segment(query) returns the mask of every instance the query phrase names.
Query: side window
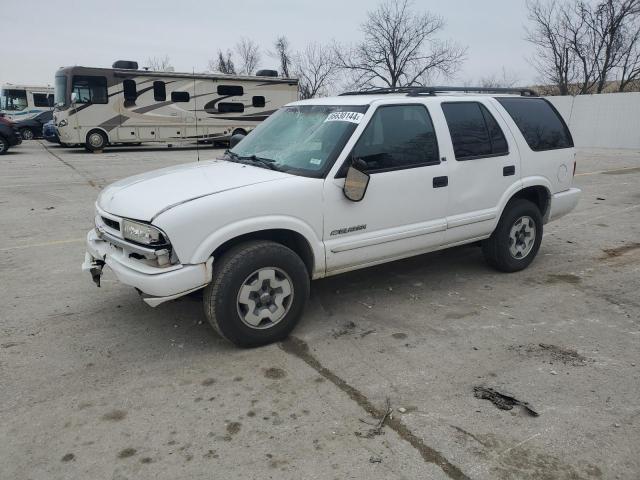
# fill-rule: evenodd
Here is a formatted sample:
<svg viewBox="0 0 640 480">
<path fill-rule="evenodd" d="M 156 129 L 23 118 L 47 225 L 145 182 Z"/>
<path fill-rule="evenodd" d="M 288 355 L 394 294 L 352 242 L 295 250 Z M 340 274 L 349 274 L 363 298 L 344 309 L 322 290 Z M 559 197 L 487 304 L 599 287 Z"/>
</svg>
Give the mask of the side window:
<svg viewBox="0 0 640 480">
<path fill-rule="evenodd" d="M 166 101 L 166 89 L 165 82 L 161 81 L 154 81 L 153 83 L 154 99 L 156 101 Z"/>
<path fill-rule="evenodd" d="M 253 96 L 252 99 L 252 106 L 257 108 L 261 108 L 265 107 L 266 102 L 264 96 Z"/>
<path fill-rule="evenodd" d="M 124 99 L 127 101 L 135 101 L 137 98 L 137 90 L 135 80 L 127 79 L 123 81 L 123 87 Z"/>
<path fill-rule="evenodd" d="M 54 105 L 54 94 L 49 94 L 48 97 L 47 102 L 48 100 L 49 107 L 53 107 Z"/>
<path fill-rule="evenodd" d="M 188 92 L 178 91 L 172 91 L 171 94 L 171 101 L 176 103 L 181 102 L 189 102 L 190 100 L 190 95 Z"/>
<path fill-rule="evenodd" d="M 244 112 L 244 106 L 242 103 L 234 102 L 226 102 L 228 103 L 220 102 L 222 103 L 218 103 L 218 112 L 221 113 L 240 112 Z"/>
<path fill-rule="evenodd" d="M 81 103 L 108 104 L 107 82 L 106 77 L 96 76 L 73 76 L 72 91 L 77 97 L 76 103 Z"/>
<path fill-rule="evenodd" d="M 532 150 L 540 151 L 573 147 L 573 141 L 570 133 L 563 119 L 557 112 L 546 100 L 538 98 L 499 97 L 498 101 L 507 111 L 514 121 Z"/>
<path fill-rule="evenodd" d="M 217 91 L 218 95 L 231 96 L 242 96 L 244 93 L 243 87 L 234 85 L 217 85 Z"/>
<path fill-rule="evenodd" d="M 34 106 L 37 107 L 50 107 L 48 95 L 47 94 L 37 93 L 33 93 Z"/>
<path fill-rule="evenodd" d="M 377 109 L 352 152 L 352 157 L 363 160 L 367 166 L 367 172 L 372 173 L 379 171 L 390 170 L 439 164 L 439 155 L 437 141 L 432 121 L 425 106 L 421 105 L 395 105 L 381 107 Z"/>
<path fill-rule="evenodd" d="M 487 157 L 504 155 L 508 153 L 508 146 L 503 133 L 495 119 L 485 107 L 477 102 L 446 102 L 441 105 L 449 128 L 456 159 L 460 161 Z"/>
</svg>

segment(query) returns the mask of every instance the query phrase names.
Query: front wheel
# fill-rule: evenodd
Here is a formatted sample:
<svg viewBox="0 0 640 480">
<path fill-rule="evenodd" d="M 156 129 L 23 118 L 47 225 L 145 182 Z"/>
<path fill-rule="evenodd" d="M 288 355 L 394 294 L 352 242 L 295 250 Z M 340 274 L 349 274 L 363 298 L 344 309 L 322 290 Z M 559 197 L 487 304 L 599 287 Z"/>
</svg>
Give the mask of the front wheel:
<svg viewBox="0 0 640 480">
<path fill-rule="evenodd" d="M 103 132 L 98 130 L 95 130 L 88 133 L 86 138 L 85 149 L 88 151 L 93 152 L 103 150 L 106 145 L 108 140 L 106 136 Z"/>
<path fill-rule="evenodd" d="M 5 154 L 8 150 L 9 148 L 9 144 L 7 140 L 0 136 L 0 155 L 1 155 Z"/>
<path fill-rule="evenodd" d="M 300 319 L 309 294 L 309 275 L 304 263 L 298 255 L 286 246 L 270 241 L 252 241 L 238 245 L 227 252 L 219 259 L 214 259 L 214 269 L 212 282 L 205 288 L 203 296 L 204 311 L 209 322 L 220 335 L 240 347 L 255 347 L 278 341 L 287 337 Z"/>
<path fill-rule="evenodd" d="M 36 137 L 35 136 L 34 132 L 29 128 L 24 128 L 20 130 L 21 136 L 23 140 L 32 140 Z"/>
<path fill-rule="evenodd" d="M 525 268 L 533 261 L 540 247 L 543 233 L 543 225 L 542 218 L 539 208 L 533 203 L 524 199 L 516 199 L 508 204 L 495 230 L 489 239 L 485 240 L 482 245 L 483 253 L 487 263 L 498 270 L 505 272 L 512 272 L 519 271 Z"/>
</svg>

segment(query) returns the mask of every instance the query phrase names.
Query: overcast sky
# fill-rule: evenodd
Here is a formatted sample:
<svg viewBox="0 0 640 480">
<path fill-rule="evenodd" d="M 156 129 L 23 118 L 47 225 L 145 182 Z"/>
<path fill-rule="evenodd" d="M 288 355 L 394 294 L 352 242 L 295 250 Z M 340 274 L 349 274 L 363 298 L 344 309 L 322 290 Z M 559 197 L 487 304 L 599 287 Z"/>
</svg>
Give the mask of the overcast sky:
<svg viewBox="0 0 640 480">
<path fill-rule="evenodd" d="M 168 55 L 176 71 L 204 71 L 217 50 L 232 47 L 241 36 L 253 37 L 265 50 L 270 50 L 274 39 L 281 34 L 287 36 L 294 48 L 302 48 L 309 41 L 329 42 L 333 40 L 346 43 L 355 42 L 361 38 L 360 25 L 365 18 L 365 12 L 375 7 L 377 0 L 234 0 L 230 1 L 160 0 L 151 1 L 129 0 L 96 1 L 92 0 L 0 0 L 0 17 L 2 21 L 2 34 L 0 42 L 0 82 L 44 84 L 51 84 L 56 70 L 61 66 L 77 65 L 109 67 L 117 59 L 137 60 L 142 67 L 148 57 Z M 473 81 L 492 74 L 500 75 L 504 67 L 524 85 L 534 82 L 536 75 L 527 59 L 531 54 L 531 47 L 523 39 L 526 20 L 525 0 L 438 0 L 416 0 L 413 8 L 438 14 L 445 18 L 447 24 L 439 37 L 454 40 L 468 47 L 468 58 L 454 83 Z M 277 67 L 276 60 L 263 54 L 262 68 Z"/>
</svg>

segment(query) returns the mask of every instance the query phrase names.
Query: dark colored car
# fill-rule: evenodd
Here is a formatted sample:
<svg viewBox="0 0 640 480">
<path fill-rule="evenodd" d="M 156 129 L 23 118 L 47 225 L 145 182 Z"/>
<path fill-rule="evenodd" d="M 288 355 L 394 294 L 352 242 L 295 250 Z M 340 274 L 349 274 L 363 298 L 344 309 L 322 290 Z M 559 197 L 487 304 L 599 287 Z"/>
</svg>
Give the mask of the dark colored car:
<svg viewBox="0 0 640 480">
<path fill-rule="evenodd" d="M 19 130 L 24 140 L 29 140 L 42 137 L 43 125 L 47 122 L 53 119 L 53 111 L 45 111 L 30 119 L 19 121 L 14 124 Z"/>
<path fill-rule="evenodd" d="M 18 129 L 14 123 L 4 118 L 0 117 L 0 156 L 6 153 L 10 147 L 20 144 L 22 140 L 20 133 Z"/>
<path fill-rule="evenodd" d="M 50 120 L 43 125 L 42 131 L 42 135 L 44 139 L 52 143 L 60 143 L 60 140 L 56 130 L 54 121 Z"/>
</svg>

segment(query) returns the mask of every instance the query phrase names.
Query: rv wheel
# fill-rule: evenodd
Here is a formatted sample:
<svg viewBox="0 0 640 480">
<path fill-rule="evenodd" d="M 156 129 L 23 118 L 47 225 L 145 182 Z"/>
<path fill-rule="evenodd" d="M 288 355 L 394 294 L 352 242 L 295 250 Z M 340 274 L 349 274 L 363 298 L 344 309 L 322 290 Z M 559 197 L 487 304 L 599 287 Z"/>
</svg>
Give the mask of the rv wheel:
<svg viewBox="0 0 640 480">
<path fill-rule="evenodd" d="M 92 152 L 100 150 L 104 148 L 107 143 L 107 139 L 105 134 L 101 131 L 97 130 L 93 130 L 87 134 L 85 146 L 86 150 Z"/>
<path fill-rule="evenodd" d="M 235 135 L 239 134 L 244 136 L 248 135 L 247 134 L 246 130 L 242 129 L 243 128 L 238 128 L 233 131 L 232 136 Z"/>
</svg>

